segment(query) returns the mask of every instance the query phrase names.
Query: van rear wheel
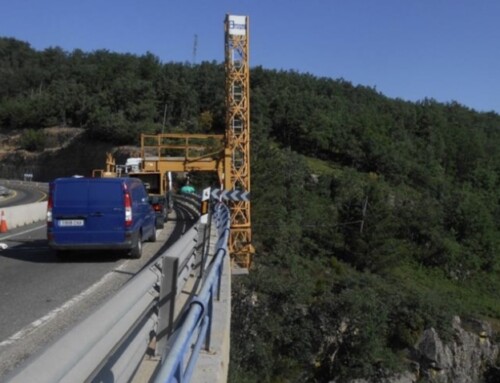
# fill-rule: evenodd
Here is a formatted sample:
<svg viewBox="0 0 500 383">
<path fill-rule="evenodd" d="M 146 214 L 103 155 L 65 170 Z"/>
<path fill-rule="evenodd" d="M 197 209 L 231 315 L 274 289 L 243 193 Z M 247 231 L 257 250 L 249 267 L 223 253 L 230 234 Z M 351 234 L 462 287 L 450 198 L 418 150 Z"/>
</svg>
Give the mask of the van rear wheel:
<svg viewBox="0 0 500 383">
<path fill-rule="evenodd" d="M 153 232 L 150 238 L 149 239 L 150 242 L 156 242 L 157 240 L 157 236 L 156 227 L 154 227 L 153 230 Z"/>
<path fill-rule="evenodd" d="M 137 238 L 133 248 L 131 249 L 130 254 L 131 258 L 137 259 L 141 258 L 142 254 L 142 245 L 141 234 L 139 234 Z"/>
</svg>

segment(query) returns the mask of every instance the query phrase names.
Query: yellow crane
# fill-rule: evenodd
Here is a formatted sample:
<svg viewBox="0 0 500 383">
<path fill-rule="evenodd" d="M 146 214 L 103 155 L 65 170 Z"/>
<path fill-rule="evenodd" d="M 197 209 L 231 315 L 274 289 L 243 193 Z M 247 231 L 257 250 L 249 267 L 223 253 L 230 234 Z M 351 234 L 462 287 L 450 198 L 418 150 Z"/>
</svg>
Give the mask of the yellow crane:
<svg viewBox="0 0 500 383">
<path fill-rule="evenodd" d="M 229 190 L 237 190 L 249 192 L 251 188 L 250 177 L 250 92 L 249 77 L 250 73 L 249 64 L 249 20 L 248 16 L 232 15 L 226 15 L 225 24 L 225 61 L 226 83 L 226 140 L 224 168 L 224 189 Z M 229 249 L 233 260 L 239 265 L 246 268 L 250 268 L 254 251 L 251 235 L 251 205 L 249 201 L 230 201 L 231 217 L 231 225 Z"/>
<path fill-rule="evenodd" d="M 233 191 L 250 192 L 250 113 L 249 80 L 249 21 L 247 16 L 226 15 L 225 24 L 225 56 L 226 126 L 225 135 L 166 133 L 153 135 L 141 134 L 141 173 L 152 173 L 164 175 L 170 172 L 195 172 L 204 171 L 217 172 L 220 184 L 224 191 Z M 231 226 L 229 248 L 233 264 L 246 269 L 250 268 L 254 251 L 252 241 L 250 201 L 228 201 L 231 212 Z M 106 161 L 106 170 L 94 169 L 93 176 L 117 176 L 119 169 L 113 157 L 108 153 Z"/>
</svg>

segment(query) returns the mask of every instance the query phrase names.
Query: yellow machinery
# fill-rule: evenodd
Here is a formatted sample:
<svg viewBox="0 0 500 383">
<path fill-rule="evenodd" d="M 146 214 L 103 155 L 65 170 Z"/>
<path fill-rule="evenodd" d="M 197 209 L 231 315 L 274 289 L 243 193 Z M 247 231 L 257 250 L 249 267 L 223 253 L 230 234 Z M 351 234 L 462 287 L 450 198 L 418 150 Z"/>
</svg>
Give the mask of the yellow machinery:
<svg viewBox="0 0 500 383">
<path fill-rule="evenodd" d="M 249 21 L 247 16 L 226 15 L 225 24 L 225 60 L 226 82 L 226 141 L 224 171 L 224 189 L 229 190 L 238 190 L 250 192 L 250 93 L 249 76 L 250 72 L 249 63 Z M 250 267 L 254 251 L 251 238 L 251 225 L 250 202 L 246 201 L 230 201 L 231 213 L 231 226 L 229 248 L 234 261 L 239 265 L 246 268 Z"/>
<path fill-rule="evenodd" d="M 237 190 L 250 193 L 250 118 L 248 40 L 249 36 L 248 16 L 227 15 L 225 21 L 225 60 L 226 82 L 226 135 L 217 135 L 170 133 L 153 135 L 141 134 L 141 172 L 154 172 L 164 174 L 168 172 L 184 172 L 213 171 L 217 172 L 221 187 L 229 191 Z M 250 201 L 228 201 L 231 212 L 231 226 L 229 248 L 233 263 L 246 269 L 250 268 L 254 251 L 251 238 Z M 112 156 L 108 154 L 105 171 L 94 170 L 95 176 L 111 176 L 117 174 L 117 166 Z"/>
</svg>

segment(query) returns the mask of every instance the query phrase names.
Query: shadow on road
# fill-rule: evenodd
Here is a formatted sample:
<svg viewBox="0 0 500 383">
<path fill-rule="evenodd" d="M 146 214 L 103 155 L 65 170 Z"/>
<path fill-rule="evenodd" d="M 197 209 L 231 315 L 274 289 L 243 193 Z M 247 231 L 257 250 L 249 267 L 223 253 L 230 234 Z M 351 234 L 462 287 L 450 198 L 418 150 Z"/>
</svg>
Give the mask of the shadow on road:
<svg viewBox="0 0 500 383">
<path fill-rule="evenodd" d="M 116 262 L 126 257 L 126 253 L 122 252 L 104 251 L 78 251 L 65 253 L 64 256 L 57 256 L 55 252 L 48 247 L 47 240 L 42 240 L 27 240 L 5 241 L 9 246 L 8 248 L 0 251 L 0 257 L 8 258 L 23 262 L 44 263 L 97 263 Z"/>
</svg>

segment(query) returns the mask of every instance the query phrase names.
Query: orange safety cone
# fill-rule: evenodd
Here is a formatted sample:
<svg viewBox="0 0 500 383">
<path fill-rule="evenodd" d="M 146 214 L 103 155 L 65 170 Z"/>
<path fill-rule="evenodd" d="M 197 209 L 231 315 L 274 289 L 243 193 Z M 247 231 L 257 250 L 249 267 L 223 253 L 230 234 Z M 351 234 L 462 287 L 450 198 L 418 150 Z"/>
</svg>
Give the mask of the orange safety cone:
<svg viewBox="0 0 500 383">
<path fill-rule="evenodd" d="M 8 231 L 7 224 L 7 223 L 4 217 L 4 212 L 2 209 L 1 213 L 0 226 L 0 233 L 6 233 Z"/>
</svg>

